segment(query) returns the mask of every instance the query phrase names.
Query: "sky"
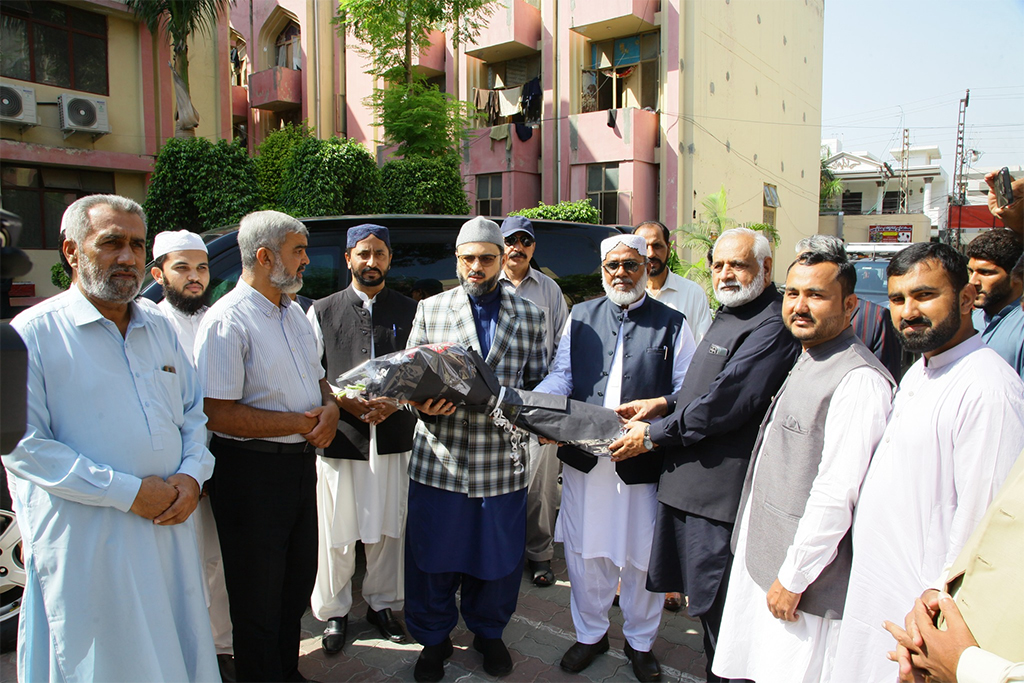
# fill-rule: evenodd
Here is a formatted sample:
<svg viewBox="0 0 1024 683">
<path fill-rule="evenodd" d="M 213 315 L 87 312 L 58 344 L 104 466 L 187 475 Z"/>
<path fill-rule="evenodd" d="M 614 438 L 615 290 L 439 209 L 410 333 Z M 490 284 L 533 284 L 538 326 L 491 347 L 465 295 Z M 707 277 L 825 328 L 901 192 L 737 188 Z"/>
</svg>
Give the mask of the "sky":
<svg viewBox="0 0 1024 683">
<path fill-rule="evenodd" d="M 890 151 L 900 151 L 904 127 L 910 129 L 910 146 L 939 146 L 942 157 L 940 162 L 951 180 L 954 170 L 959 103 L 969 87 L 970 96 L 965 118 L 965 148 L 981 152 L 979 159 L 968 166 L 976 168 L 1024 165 L 1024 0 L 825 0 L 823 67 L 822 139 L 839 138 L 845 152 L 869 151 L 882 161 L 893 162 Z"/>
</svg>

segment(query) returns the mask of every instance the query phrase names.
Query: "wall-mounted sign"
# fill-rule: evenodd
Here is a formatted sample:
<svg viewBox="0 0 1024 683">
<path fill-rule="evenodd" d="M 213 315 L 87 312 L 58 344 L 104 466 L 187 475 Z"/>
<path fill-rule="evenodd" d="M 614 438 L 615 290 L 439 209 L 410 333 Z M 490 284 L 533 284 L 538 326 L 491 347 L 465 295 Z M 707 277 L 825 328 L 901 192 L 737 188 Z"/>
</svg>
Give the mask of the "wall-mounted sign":
<svg viewBox="0 0 1024 683">
<path fill-rule="evenodd" d="M 913 225 L 871 225 L 869 228 L 869 239 L 872 242 L 889 243 L 909 243 L 913 241 Z"/>
</svg>

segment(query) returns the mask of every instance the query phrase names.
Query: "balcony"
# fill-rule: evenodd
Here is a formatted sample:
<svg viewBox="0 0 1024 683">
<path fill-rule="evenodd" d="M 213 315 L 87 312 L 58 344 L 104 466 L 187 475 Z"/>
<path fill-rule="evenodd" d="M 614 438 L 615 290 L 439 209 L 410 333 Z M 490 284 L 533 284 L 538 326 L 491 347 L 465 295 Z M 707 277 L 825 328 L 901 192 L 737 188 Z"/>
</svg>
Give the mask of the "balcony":
<svg viewBox="0 0 1024 683">
<path fill-rule="evenodd" d="M 539 9 L 529 4 L 524 0 L 504 0 L 495 4 L 495 10 L 473 44 L 466 45 L 466 54 L 486 62 L 499 62 L 536 53 L 541 36 L 541 14 Z"/>
<path fill-rule="evenodd" d="M 302 106 L 302 85 L 303 75 L 301 71 L 279 66 L 275 66 L 252 74 L 249 79 L 249 107 L 263 110 L 280 111 L 292 109 Z"/>
<path fill-rule="evenodd" d="M 244 86 L 236 86 L 232 85 L 231 90 L 232 118 L 234 123 L 245 122 L 248 117 L 249 106 L 248 95 L 248 89 Z"/>
<path fill-rule="evenodd" d="M 438 31 L 432 31 L 430 35 L 430 44 L 414 57 L 414 70 L 428 79 L 445 74 L 446 70 L 446 45 L 444 32 Z"/>
<path fill-rule="evenodd" d="M 656 149 L 659 132 L 659 115 L 655 112 L 634 108 L 605 110 L 569 116 L 571 164 L 601 163 L 619 161 L 639 161 L 652 164 L 656 162 Z M 614 116 L 614 128 L 608 125 L 610 111 Z"/>
<path fill-rule="evenodd" d="M 585 2 L 578 2 L 570 6 L 570 29 L 593 40 L 600 40 L 634 34 L 655 29 L 655 13 L 660 10 L 660 2 L 647 0 L 589 0 Z"/>
</svg>

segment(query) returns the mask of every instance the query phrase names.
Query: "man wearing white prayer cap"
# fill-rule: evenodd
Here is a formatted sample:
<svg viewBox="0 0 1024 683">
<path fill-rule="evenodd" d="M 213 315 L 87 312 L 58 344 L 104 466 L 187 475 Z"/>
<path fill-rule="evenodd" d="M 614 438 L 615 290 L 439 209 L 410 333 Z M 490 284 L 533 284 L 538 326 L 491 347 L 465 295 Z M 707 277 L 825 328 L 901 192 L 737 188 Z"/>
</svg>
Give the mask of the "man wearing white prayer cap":
<svg viewBox="0 0 1024 683">
<path fill-rule="evenodd" d="M 599 458 L 570 446 L 562 446 L 557 455 L 564 462 L 562 502 L 555 530 L 555 541 L 563 543 L 571 587 L 571 611 L 578 640 L 561 659 L 561 669 L 578 674 L 608 649 L 609 612 L 620 581 L 625 653 L 638 680 L 655 681 L 660 679 L 660 667 L 651 650 L 660 624 L 664 595 L 645 589 L 657 507 L 657 483 L 661 473 L 665 448 L 630 458 Z M 611 237 L 601 243 L 604 298 L 575 305 L 565 326 L 549 374 L 535 390 L 564 396 L 613 409 L 634 399 L 675 394 L 681 387 L 696 345 L 683 314 L 647 295 L 645 286 L 650 268 L 644 237 L 624 234 Z"/>
<path fill-rule="evenodd" d="M 151 275 L 164 289 L 164 300 L 157 305 L 176 328 L 180 343 L 194 363 L 194 342 L 197 330 L 209 303 L 208 289 L 210 278 L 207 247 L 199 235 L 187 230 L 161 232 L 156 235 L 153 244 L 154 265 L 151 269 Z"/>
<path fill-rule="evenodd" d="M 175 330 L 180 344 L 191 361 L 195 364 L 194 343 L 199 326 L 208 308 L 210 276 L 206 244 L 199 235 L 188 230 L 159 232 L 155 237 L 153 245 L 154 265 L 151 269 L 152 276 L 163 287 L 164 299 L 156 306 L 171 323 Z M 196 509 L 197 533 L 204 573 L 207 581 L 210 621 L 223 681 L 234 681 L 232 629 L 219 540 L 209 497 L 204 495 Z"/>
</svg>

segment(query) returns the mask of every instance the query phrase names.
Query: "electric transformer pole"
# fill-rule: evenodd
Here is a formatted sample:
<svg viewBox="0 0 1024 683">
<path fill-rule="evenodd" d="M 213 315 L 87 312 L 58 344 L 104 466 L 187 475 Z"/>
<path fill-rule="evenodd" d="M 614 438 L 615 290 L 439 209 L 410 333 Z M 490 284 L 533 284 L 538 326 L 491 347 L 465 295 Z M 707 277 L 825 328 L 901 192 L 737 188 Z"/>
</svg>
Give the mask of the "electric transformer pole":
<svg viewBox="0 0 1024 683">
<path fill-rule="evenodd" d="M 909 129 L 904 127 L 900 179 L 899 214 L 904 214 L 908 213 L 909 207 L 909 150 L 910 146 L 909 137 Z"/>
<path fill-rule="evenodd" d="M 966 109 L 969 103 L 969 89 L 965 92 L 965 97 L 960 100 L 957 132 L 956 155 L 954 165 L 953 191 L 949 203 L 949 224 L 952 224 L 953 212 L 957 211 L 957 219 L 955 232 L 949 233 L 951 246 L 959 250 L 961 246 L 961 235 L 960 220 L 962 213 L 962 208 L 966 203 L 966 184 L 965 169 L 966 165 L 965 146 L 965 119 Z"/>
</svg>

